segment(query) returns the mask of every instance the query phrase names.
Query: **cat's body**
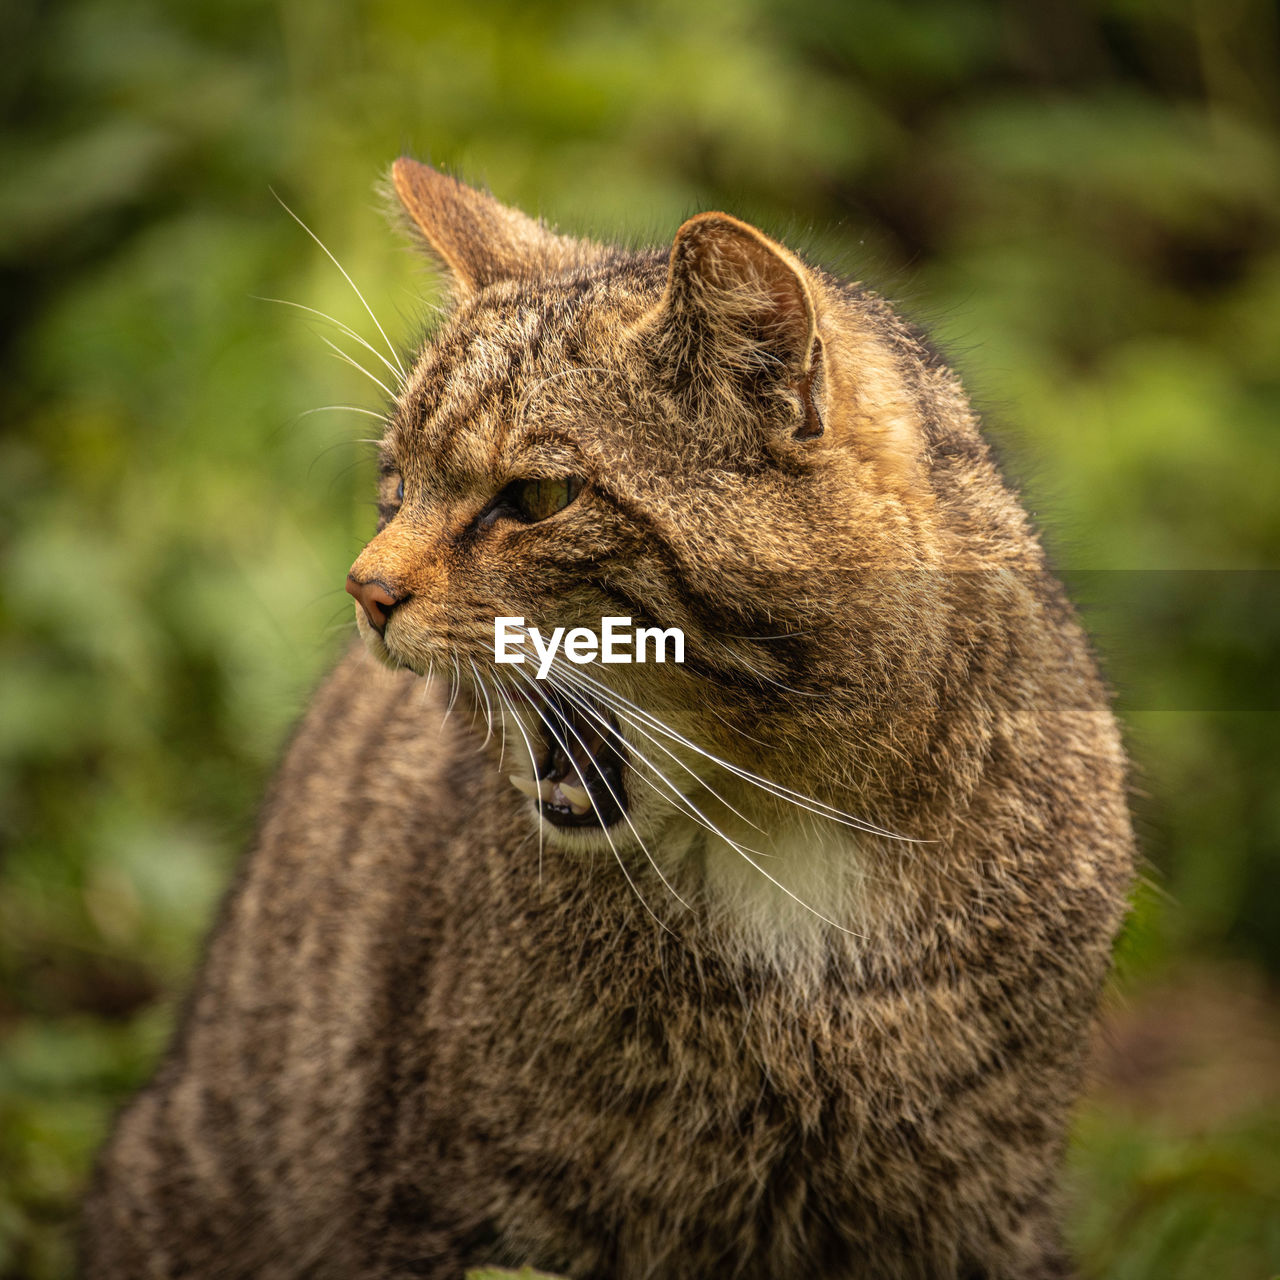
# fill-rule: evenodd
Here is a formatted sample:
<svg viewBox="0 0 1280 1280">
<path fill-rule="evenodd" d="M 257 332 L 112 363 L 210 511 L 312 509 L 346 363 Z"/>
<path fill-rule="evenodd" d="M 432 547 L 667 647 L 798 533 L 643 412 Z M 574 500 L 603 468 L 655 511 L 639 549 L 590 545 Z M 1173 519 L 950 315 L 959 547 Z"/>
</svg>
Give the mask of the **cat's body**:
<svg viewBox="0 0 1280 1280">
<path fill-rule="evenodd" d="M 686 223 L 671 254 L 623 255 L 560 239 L 448 179 L 400 161 L 399 194 L 462 294 L 458 311 L 412 371 L 388 434 L 383 530 L 352 569 L 362 629 L 373 653 L 412 668 L 486 673 L 484 693 L 451 691 L 352 653 L 320 692 L 276 779 L 254 852 L 222 916 L 174 1052 L 119 1124 L 86 1209 L 88 1277 L 457 1277 L 466 1265 L 527 1263 L 575 1277 L 1045 1277 L 1069 1275 L 1057 1229 L 1057 1166 L 1132 865 L 1122 750 L 1084 640 L 1013 498 L 1000 482 L 953 377 L 877 299 L 808 269 L 753 230 L 717 214 Z M 492 665 L 493 616 L 598 628 L 603 613 L 684 627 L 689 647 L 685 666 L 559 668 L 555 694 Z M 536 758 L 547 820 L 504 777 Z"/>
</svg>

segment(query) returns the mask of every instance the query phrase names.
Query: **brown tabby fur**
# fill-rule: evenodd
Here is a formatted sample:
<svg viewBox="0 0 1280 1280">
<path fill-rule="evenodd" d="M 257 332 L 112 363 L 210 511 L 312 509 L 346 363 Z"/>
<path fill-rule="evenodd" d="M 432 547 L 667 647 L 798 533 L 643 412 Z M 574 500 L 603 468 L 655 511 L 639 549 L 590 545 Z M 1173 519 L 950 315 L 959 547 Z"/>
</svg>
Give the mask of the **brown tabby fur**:
<svg viewBox="0 0 1280 1280">
<path fill-rule="evenodd" d="M 877 296 L 828 276 L 724 213 L 690 218 L 668 251 L 632 253 L 566 239 L 427 167 L 400 160 L 392 175 L 405 210 L 454 281 L 454 311 L 414 362 L 386 432 L 383 526 L 351 571 L 404 597 L 381 637 L 359 616 L 369 650 L 350 653 L 315 698 L 272 788 L 255 847 L 222 913 L 175 1048 L 115 1128 L 86 1207 L 85 1262 L 89 1280 L 153 1277 L 456 1277 L 478 1263 L 531 1264 L 572 1277 L 1066 1277 L 1055 1190 L 1066 1129 L 1133 861 L 1122 749 L 1086 643 L 1014 496 L 999 477 L 955 376 Z M 791 805 L 680 741 L 626 718 L 628 828 L 540 831 L 534 807 L 503 776 L 529 767 L 521 734 L 538 732 L 530 702 L 499 702 L 491 650 L 495 614 L 597 628 L 603 614 L 685 628 L 687 663 L 579 668 L 711 754 L 884 829 L 864 831 Z M 512 476 L 582 476 L 578 499 L 539 523 L 471 521 Z M 454 659 L 468 680 L 446 718 Z M 724 838 L 696 823 L 679 797 L 693 801 Z"/>
</svg>

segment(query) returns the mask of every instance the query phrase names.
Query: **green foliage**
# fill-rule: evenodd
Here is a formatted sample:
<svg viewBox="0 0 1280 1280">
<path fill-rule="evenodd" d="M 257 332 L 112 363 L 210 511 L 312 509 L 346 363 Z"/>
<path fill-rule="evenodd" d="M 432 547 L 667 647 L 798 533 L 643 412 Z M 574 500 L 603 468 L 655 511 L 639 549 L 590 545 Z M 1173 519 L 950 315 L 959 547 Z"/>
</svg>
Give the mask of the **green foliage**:
<svg viewBox="0 0 1280 1280">
<path fill-rule="evenodd" d="M 112 1110 L 148 1073 L 289 723 L 351 625 L 343 574 L 373 521 L 368 449 L 373 419 L 321 406 L 381 407 L 383 393 L 322 345 L 327 334 L 378 375 L 378 358 L 311 314 L 256 299 L 276 297 L 338 317 L 379 348 L 381 339 L 339 272 L 271 196 L 273 187 L 339 256 L 398 346 L 412 345 L 431 298 L 431 282 L 392 241 L 375 209 L 371 183 L 401 149 L 457 166 L 508 200 L 595 235 L 663 239 L 696 207 L 730 207 L 905 302 L 961 367 L 1065 568 L 1077 571 L 1131 730 L 1149 875 L 1121 951 L 1128 981 L 1159 975 L 1174 957 L 1233 954 L 1280 974 L 1280 795 L 1277 773 L 1275 425 L 1280 416 L 1280 184 L 1276 17 L 1260 0 L 1216 6 L 1097 0 L 1075 6 L 985 6 L 974 0 L 794 0 L 635 0 L 608 7 L 572 0 L 383 0 L 360 6 L 298 0 L 71 0 L 56 6 L 16 0 L 0 20 L 8 48 L 0 203 L 0 424 L 0 1276 L 47 1280 L 68 1274 L 73 1203 Z M 1078 1135 L 1078 1240 L 1095 1275 L 1253 1277 L 1280 1266 L 1280 1246 L 1265 1225 L 1275 1192 L 1275 1115 L 1229 1132 L 1167 1140 L 1150 1123 L 1087 1117 Z"/>
<path fill-rule="evenodd" d="M 1085 1273 L 1113 1280 L 1201 1280 L 1204 1276 L 1263 1277 L 1273 1274 L 1280 1256 L 1280 1223 L 1274 1209 L 1280 1198 L 1280 1170 L 1275 1155 L 1280 1146 L 1280 1111 L 1270 1107 L 1251 1116 L 1246 1124 L 1236 1124 L 1211 1134 L 1179 1135 L 1108 1109 L 1091 1109 L 1077 1127 L 1074 1169 L 1081 1191 L 1075 1233 L 1078 1256 Z"/>
</svg>

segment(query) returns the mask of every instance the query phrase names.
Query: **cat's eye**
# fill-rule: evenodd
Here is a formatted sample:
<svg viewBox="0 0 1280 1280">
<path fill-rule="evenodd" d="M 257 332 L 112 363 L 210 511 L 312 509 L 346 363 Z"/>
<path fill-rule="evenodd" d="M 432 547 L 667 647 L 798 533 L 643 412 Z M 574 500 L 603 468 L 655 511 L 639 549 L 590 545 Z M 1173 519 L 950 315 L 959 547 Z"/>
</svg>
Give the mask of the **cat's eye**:
<svg viewBox="0 0 1280 1280">
<path fill-rule="evenodd" d="M 532 479 L 515 482 L 516 506 L 529 521 L 543 520 L 569 505 L 577 497 L 583 482 L 575 477 L 560 477 L 553 479 Z"/>
<path fill-rule="evenodd" d="M 511 518 L 526 523 L 534 523 L 544 520 L 570 505 L 580 493 L 584 482 L 580 477 L 558 477 L 554 478 L 529 478 L 513 481 L 503 488 L 477 520 L 481 527 L 487 527 L 502 518 Z"/>
</svg>

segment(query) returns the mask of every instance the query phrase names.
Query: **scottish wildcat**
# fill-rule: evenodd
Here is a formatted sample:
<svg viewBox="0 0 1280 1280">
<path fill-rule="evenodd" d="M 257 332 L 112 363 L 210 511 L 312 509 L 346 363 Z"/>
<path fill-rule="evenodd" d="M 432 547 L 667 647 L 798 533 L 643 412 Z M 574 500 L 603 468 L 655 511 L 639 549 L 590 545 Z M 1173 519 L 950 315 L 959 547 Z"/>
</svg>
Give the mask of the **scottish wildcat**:
<svg viewBox="0 0 1280 1280">
<path fill-rule="evenodd" d="M 256 843 L 215 931 L 180 1033 L 155 1079 L 119 1120 L 86 1205 L 85 1262 L 88 1277 L 457 1277 L 472 1264 L 530 1264 L 571 1277 L 1059 1277 L 1071 1273 L 1059 1240 L 1055 1183 L 1071 1106 L 1132 867 L 1123 752 L 1084 638 L 949 369 L 877 296 L 814 269 L 755 229 L 720 212 L 691 217 L 666 251 L 631 252 L 567 238 L 426 166 L 398 160 L 393 185 L 419 237 L 450 275 L 456 305 L 408 369 L 383 442 L 379 529 L 347 579 L 363 640 L 317 694 L 273 785 Z M 684 664 L 554 666 L 547 680 L 493 659 L 496 616 L 598 629 L 604 615 L 684 630 Z"/>
</svg>

